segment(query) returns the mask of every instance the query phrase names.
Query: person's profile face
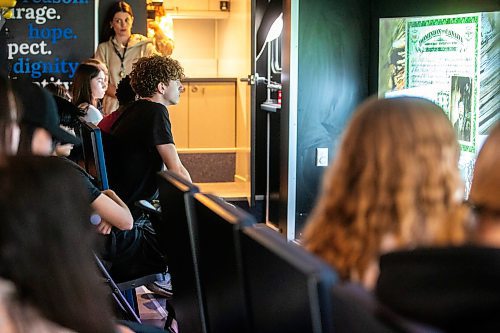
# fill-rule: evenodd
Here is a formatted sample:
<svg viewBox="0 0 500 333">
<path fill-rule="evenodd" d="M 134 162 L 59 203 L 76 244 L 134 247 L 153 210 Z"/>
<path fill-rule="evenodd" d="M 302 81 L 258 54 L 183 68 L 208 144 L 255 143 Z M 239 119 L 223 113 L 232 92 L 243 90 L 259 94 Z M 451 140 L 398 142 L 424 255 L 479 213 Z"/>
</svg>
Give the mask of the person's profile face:
<svg viewBox="0 0 500 333">
<path fill-rule="evenodd" d="M 90 82 L 92 97 L 95 99 L 102 99 L 104 96 L 107 87 L 106 78 L 104 73 L 101 69 L 96 77 L 92 78 Z"/>
<path fill-rule="evenodd" d="M 116 12 L 111 22 L 111 26 L 117 36 L 125 37 L 129 37 L 131 34 L 131 30 L 133 22 L 133 17 L 129 14 L 125 12 Z"/>
<path fill-rule="evenodd" d="M 163 95 L 169 106 L 170 105 L 174 105 L 178 103 L 180 99 L 180 94 L 184 91 L 184 87 L 180 81 L 181 80 L 170 80 L 168 85 Z"/>
</svg>

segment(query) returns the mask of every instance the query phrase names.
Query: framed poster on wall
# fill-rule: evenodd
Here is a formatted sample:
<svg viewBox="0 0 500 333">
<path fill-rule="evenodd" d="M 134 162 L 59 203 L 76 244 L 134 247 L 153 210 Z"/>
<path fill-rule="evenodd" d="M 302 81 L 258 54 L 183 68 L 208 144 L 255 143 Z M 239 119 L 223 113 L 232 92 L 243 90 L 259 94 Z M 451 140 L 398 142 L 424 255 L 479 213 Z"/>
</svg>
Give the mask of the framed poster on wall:
<svg viewBox="0 0 500 333">
<path fill-rule="evenodd" d="M 1 44 L 0 59 L 1 68 L 12 78 L 25 78 L 44 86 L 50 82 L 61 83 L 68 89 L 78 64 L 83 60 L 92 56 L 95 49 L 96 33 L 95 22 L 96 2 L 92 0 L 18 0 L 11 18 L 6 21 L 0 33 Z"/>
<path fill-rule="evenodd" d="M 379 24 L 379 53 L 378 90 L 379 96 L 391 97 L 405 95 L 417 96 L 431 100 L 442 108 L 448 116 L 455 130 L 461 149 L 459 165 L 465 182 L 467 193 L 470 186 L 475 158 L 490 129 L 500 118 L 498 107 L 500 86 L 498 84 L 499 73 L 498 68 L 498 44 L 500 11 L 418 17 L 381 18 Z"/>
</svg>

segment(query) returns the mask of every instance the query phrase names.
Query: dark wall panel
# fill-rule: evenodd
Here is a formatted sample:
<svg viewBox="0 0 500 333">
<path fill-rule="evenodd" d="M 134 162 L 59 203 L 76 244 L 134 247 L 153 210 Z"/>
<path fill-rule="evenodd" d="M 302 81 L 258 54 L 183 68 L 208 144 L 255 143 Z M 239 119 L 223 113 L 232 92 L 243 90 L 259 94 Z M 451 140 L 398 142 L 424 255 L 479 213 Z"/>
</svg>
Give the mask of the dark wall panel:
<svg viewBox="0 0 500 333">
<path fill-rule="evenodd" d="M 325 168 L 315 166 L 316 147 L 329 147 L 329 158 L 335 157 L 335 149 L 341 134 L 354 109 L 368 95 L 368 71 L 370 2 L 366 0 L 309 0 L 300 2 L 299 9 L 298 123 L 297 166 L 296 236 L 296 238 L 316 200 Z"/>
</svg>

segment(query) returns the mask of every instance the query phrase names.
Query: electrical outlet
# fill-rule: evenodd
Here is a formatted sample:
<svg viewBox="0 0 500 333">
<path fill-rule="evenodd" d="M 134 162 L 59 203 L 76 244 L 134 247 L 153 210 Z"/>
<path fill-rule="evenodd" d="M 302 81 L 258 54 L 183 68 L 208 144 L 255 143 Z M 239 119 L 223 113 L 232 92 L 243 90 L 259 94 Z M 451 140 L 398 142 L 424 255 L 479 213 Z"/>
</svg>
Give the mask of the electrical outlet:
<svg viewBox="0 0 500 333">
<path fill-rule="evenodd" d="M 328 148 L 317 148 L 316 151 L 316 166 L 328 166 L 329 159 L 328 154 Z"/>
</svg>

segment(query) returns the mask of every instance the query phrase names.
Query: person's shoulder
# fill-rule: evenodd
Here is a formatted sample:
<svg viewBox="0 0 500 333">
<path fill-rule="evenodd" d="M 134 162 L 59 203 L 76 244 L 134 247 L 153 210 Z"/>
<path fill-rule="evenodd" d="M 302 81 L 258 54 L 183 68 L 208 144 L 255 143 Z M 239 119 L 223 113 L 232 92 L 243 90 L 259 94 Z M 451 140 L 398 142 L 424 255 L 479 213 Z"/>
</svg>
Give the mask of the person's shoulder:
<svg viewBox="0 0 500 333">
<path fill-rule="evenodd" d="M 151 112 L 155 112 L 158 110 L 165 111 L 167 110 L 165 106 L 163 104 L 151 101 L 144 99 L 140 99 L 136 101 L 132 103 L 131 102 L 131 107 L 135 108 L 136 109 L 147 110 Z"/>
<path fill-rule="evenodd" d="M 112 47 L 113 43 L 113 40 L 110 38 L 109 40 L 105 41 L 99 43 L 97 47 L 97 50 L 103 50 Z"/>
<path fill-rule="evenodd" d="M 49 158 L 52 158 L 59 163 L 66 166 L 67 167 L 75 170 L 79 172 L 86 172 L 82 167 L 73 161 L 65 157 L 53 156 Z"/>
<path fill-rule="evenodd" d="M 153 41 L 151 39 L 143 35 L 139 34 L 132 34 L 129 40 L 128 48 L 129 47 L 136 47 L 151 43 L 152 45 Z"/>
<path fill-rule="evenodd" d="M 98 44 L 98 48 L 100 48 L 105 47 L 111 43 L 112 43 L 112 39 L 110 37 L 110 39 L 103 41 L 99 43 Z"/>
</svg>

